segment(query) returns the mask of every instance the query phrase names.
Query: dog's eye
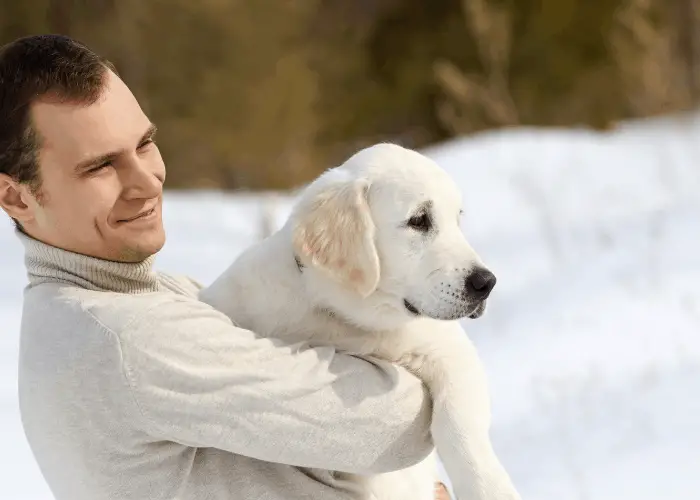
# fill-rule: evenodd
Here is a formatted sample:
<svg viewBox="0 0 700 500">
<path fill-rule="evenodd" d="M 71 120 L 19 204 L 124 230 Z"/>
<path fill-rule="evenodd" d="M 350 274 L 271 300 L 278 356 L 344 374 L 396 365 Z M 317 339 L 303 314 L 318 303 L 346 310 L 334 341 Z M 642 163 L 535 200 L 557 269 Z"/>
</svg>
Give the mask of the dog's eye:
<svg viewBox="0 0 700 500">
<path fill-rule="evenodd" d="M 419 231 L 426 232 L 431 229 L 431 222 L 430 218 L 427 213 L 423 213 L 412 217 L 408 220 L 407 225 L 412 228 Z"/>
</svg>

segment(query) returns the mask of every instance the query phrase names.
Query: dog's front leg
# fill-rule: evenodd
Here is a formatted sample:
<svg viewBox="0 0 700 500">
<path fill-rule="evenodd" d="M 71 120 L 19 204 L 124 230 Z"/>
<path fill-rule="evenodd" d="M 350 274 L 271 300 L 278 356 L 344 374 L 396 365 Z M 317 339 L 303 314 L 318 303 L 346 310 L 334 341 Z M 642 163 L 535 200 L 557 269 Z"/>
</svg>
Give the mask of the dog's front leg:
<svg viewBox="0 0 700 500">
<path fill-rule="evenodd" d="M 420 344 L 417 351 L 398 361 L 423 380 L 430 390 L 434 403 L 433 409 L 432 436 L 439 456 L 451 481 L 458 500 L 520 500 L 519 496 L 510 478 L 493 450 L 489 434 L 490 420 L 490 403 L 485 372 L 475 348 L 458 323 L 440 323 L 431 335 L 441 335 L 440 339 Z"/>
</svg>

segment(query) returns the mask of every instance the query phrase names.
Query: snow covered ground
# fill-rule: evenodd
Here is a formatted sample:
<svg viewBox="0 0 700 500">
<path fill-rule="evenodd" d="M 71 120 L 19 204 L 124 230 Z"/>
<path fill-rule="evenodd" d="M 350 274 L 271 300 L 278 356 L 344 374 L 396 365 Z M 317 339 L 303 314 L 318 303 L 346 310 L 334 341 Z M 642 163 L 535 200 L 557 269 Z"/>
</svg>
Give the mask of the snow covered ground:
<svg viewBox="0 0 700 500">
<path fill-rule="evenodd" d="M 471 241 L 500 279 L 485 318 L 464 324 L 480 350 L 490 376 L 494 418 L 492 439 L 526 500 L 644 500 L 700 498 L 700 168 L 700 118 L 681 121 L 668 119 L 630 124 L 612 133 L 525 129 L 492 133 L 426 150 L 451 173 L 463 189 L 465 210 L 464 228 Z M 187 273 L 208 284 L 258 233 L 258 197 L 209 193 L 167 193 L 165 213 L 169 240 L 158 261 L 158 268 Z M 51 498 L 24 440 L 16 403 L 16 356 L 21 295 L 25 281 L 21 248 L 3 219 L 0 234 L 3 257 L 0 267 L 0 439 L 8 452 L 0 455 L 0 497 L 7 500 L 47 500 Z M 277 216 L 285 218 L 289 202 L 282 199 Z"/>
</svg>

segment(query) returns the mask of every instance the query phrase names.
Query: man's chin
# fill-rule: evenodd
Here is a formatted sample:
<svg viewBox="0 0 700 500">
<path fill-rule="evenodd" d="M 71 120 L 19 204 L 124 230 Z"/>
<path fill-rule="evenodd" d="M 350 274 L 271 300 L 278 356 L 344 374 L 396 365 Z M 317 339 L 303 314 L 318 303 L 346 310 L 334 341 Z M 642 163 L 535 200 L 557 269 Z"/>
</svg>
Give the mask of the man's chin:
<svg viewBox="0 0 700 500">
<path fill-rule="evenodd" d="M 125 249 L 116 256 L 115 261 L 130 264 L 135 264 L 140 263 L 146 260 L 157 252 L 146 251 L 142 249 Z"/>
<path fill-rule="evenodd" d="M 116 260 L 127 263 L 139 263 L 158 253 L 163 247 L 165 243 L 165 237 L 156 237 L 156 235 L 149 235 L 151 236 L 133 244 L 124 246 L 118 255 Z"/>
</svg>

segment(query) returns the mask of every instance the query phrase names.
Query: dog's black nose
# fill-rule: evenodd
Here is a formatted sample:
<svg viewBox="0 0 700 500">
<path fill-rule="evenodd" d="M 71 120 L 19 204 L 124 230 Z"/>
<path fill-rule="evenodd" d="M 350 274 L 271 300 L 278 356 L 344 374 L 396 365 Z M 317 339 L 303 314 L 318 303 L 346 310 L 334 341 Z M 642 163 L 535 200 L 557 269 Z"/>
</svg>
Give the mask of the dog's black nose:
<svg viewBox="0 0 700 500">
<path fill-rule="evenodd" d="M 468 296 L 477 300 L 483 300 L 487 298 L 495 286 L 497 280 L 494 274 L 486 268 L 475 268 L 466 278 L 466 292 Z"/>
</svg>

